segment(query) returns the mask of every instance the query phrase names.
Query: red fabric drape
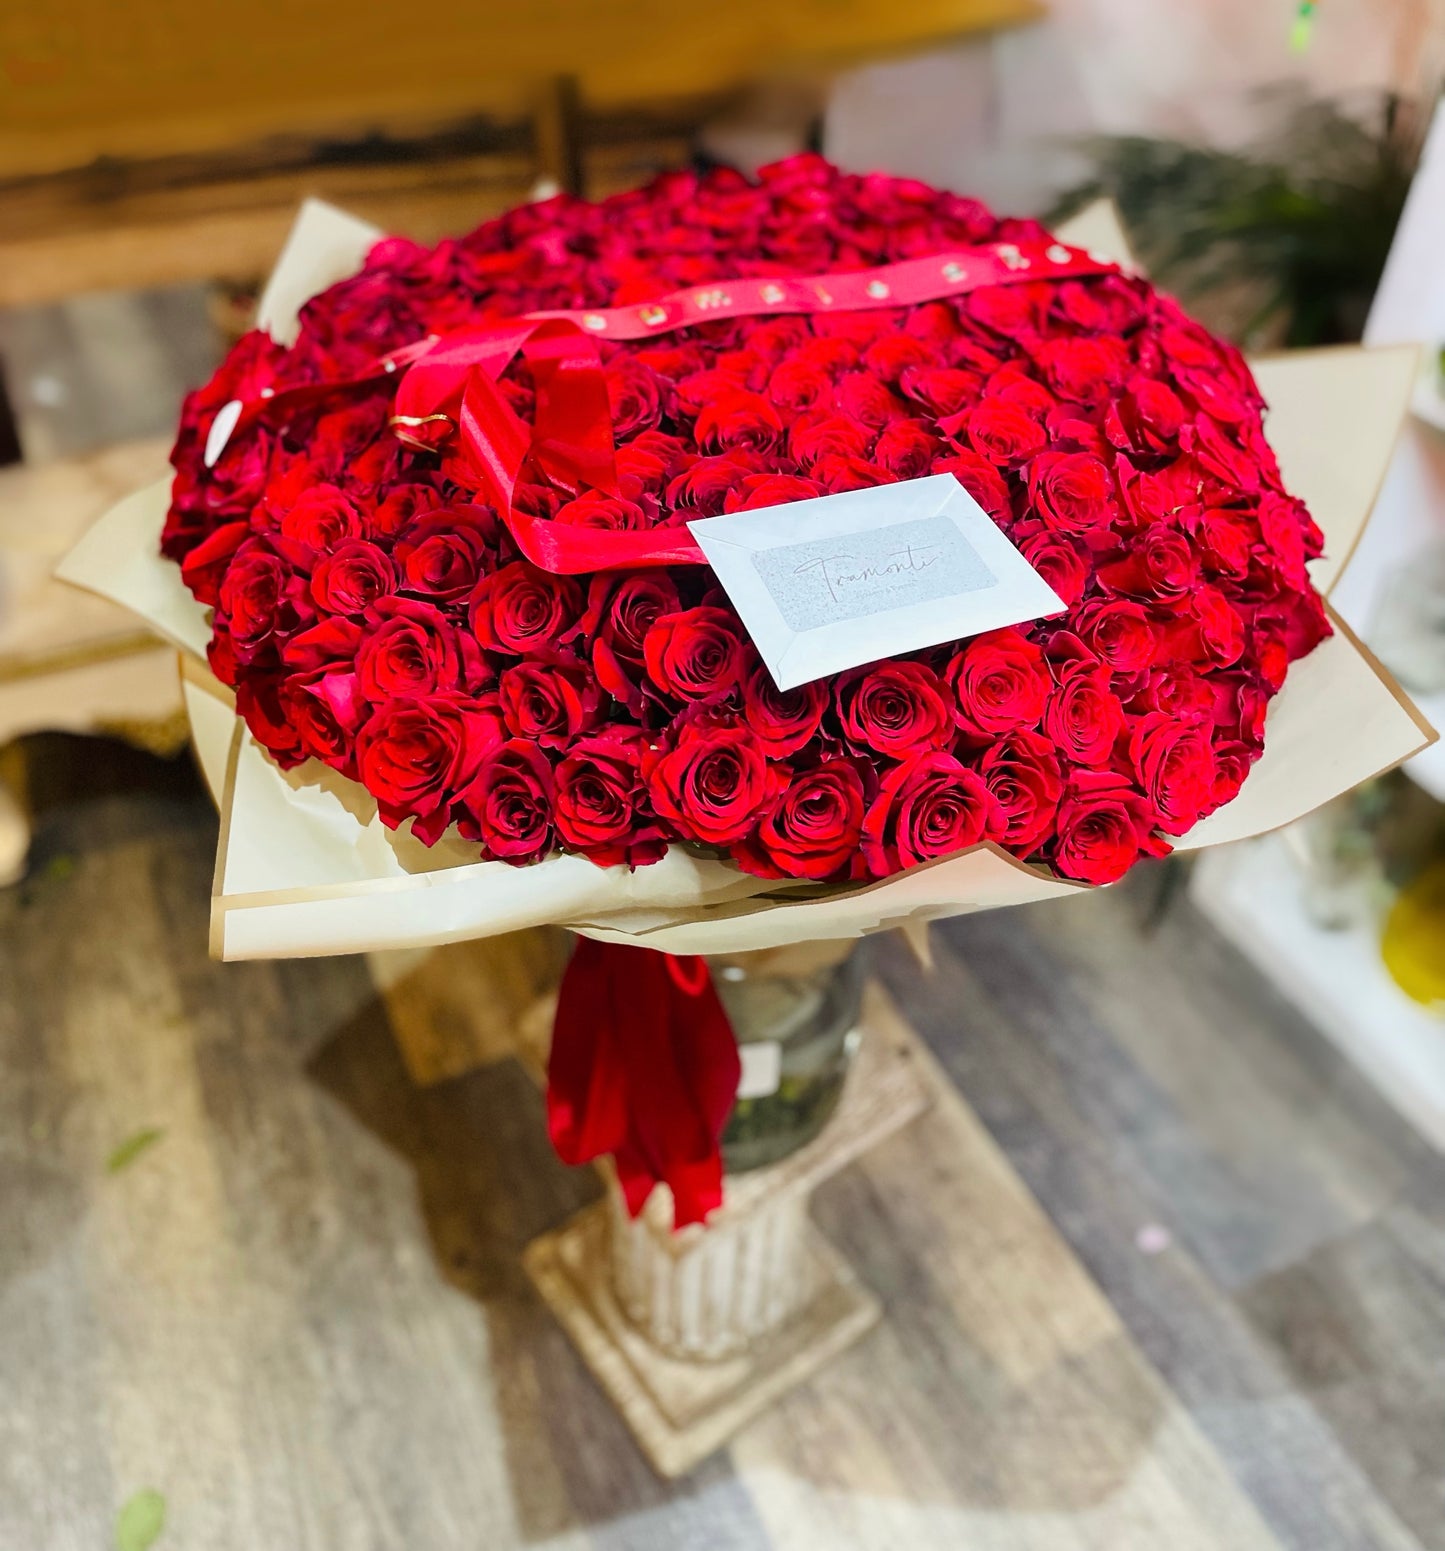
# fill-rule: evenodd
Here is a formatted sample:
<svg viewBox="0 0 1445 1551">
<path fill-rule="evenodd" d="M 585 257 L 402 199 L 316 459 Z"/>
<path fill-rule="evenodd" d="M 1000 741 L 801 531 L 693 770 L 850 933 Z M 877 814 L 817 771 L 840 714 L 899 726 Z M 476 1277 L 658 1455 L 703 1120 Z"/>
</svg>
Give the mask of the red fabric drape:
<svg viewBox="0 0 1445 1551">
<path fill-rule="evenodd" d="M 580 1164 L 611 1154 L 630 1213 L 636 1216 L 659 1181 L 668 1184 L 674 1194 L 676 1227 L 703 1220 L 722 1203 L 721 1135 L 737 1093 L 741 1070 L 736 1041 L 704 960 L 580 938 L 560 989 L 548 1075 L 547 1109 L 550 1138 L 565 1163 Z"/>
</svg>

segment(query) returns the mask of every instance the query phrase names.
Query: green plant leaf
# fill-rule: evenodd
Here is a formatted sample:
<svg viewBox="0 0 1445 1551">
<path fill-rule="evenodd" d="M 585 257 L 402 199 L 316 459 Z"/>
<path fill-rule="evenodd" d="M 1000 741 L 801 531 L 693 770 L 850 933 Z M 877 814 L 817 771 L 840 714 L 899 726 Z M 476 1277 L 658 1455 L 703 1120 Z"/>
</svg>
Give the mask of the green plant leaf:
<svg viewBox="0 0 1445 1551">
<path fill-rule="evenodd" d="M 156 1490 L 147 1488 L 137 1492 L 124 1504 L 117 1517 L 115 1531 L 116 1551 L 149 1551 L 161 1535 L 164 1527 L 166 1508 L 165 1498 Z"/>
<path fill-rule="evenodd" d="M 154 1144 L 161 1139 L 164 1133 L 161 1128 L 149 1127 L 136 1132 L 119 1144 L 107 1159 L 106 1170 L 107 1174 L 115 1174 L 126 1168 Z"/>
</svg>

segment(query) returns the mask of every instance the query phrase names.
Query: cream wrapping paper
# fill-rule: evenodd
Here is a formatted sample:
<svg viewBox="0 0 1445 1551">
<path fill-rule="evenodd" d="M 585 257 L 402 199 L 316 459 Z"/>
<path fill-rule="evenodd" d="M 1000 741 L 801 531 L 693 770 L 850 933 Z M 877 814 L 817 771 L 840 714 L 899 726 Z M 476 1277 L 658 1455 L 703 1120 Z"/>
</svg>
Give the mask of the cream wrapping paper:
<svg viewBox="0 0 1445 1551">
<path fill-rule="evenodd" d="M 958 914 L 1091 890 L 1020 862 L 989 843 L 859 888 L 766 882 L 679 845 L 650 868 L 602 868 L 576 856 L 558 856 L 524 868 L 478 860 L 453 832 L 431 849 L 382 825 L 367 792 L 316 762 L 281 772 L 236 716 L 232 696 L 206 669 L 209 620 L 157 546 L 170 494 L 164 482 L 128 497 L 101 519 L 58 568 L 59 577 L 130 608 L 181 652 L 185 698 L 199 761 L 223 817 L 212 901 L 211 951 L 223 959 L 293 957 L 434 945 L 544 924 L 561 925 L 597 938 L 683 953 L 737 953 L 814 940 L 842 939 Z M 1276 829 L 1416 753 L 1436 736 L 1375 660 L 1335 618 L 1337 634 L 1293 668 L 1269 709 L 1265 750 L 1236 798 L 1177 842 L 1180 850 L 1235 840 Z M 1385 470 L 1414 385 L 1415 349 L 1305 351 L 1252 363 L 1271 408 L 1266 429 L 1290 490 L 1304 498 L 1326 534 L 1326 555 L 1313 566 L 1316 584 L 1328 594 L 1356 545 Z M 305 203 L 260 305 L 259 319 L 279 340 L 293 340 L 304 300 L 357 268 L 379 231 L 317 201 Z M 1111 207 L 1101 204 L 1059 229 L 1061 239 L 1133 263 Z"/>
</svg>

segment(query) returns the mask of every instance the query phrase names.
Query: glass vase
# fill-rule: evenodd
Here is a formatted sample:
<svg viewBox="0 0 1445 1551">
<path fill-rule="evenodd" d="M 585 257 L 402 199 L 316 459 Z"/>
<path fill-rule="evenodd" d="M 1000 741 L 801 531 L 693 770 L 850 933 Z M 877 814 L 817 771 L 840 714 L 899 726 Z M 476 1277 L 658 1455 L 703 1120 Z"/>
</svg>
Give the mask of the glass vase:
<svg viewBox="0 0 1445 1551">
<path fill-rule="evenodd" d="M 859 1018 L 867 966 L 865 945 L 856 942 L 800 944 L 784 949 L 709 959 L 714 982 L 738 1040 L 744 1070 L 738 1100 L 722 1137 L 722 1150 L 727 1173 L 736 1174 L 778 1163 L 816 1138 L 835 1110 L 860 1037 Z"/>
</svg>

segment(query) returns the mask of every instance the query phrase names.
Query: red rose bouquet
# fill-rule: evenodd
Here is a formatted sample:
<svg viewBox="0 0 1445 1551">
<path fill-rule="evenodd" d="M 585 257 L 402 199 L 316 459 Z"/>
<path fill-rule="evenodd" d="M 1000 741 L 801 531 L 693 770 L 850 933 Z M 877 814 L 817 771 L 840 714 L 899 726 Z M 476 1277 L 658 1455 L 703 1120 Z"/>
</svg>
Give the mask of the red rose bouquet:
<svg viewBox="0 0 1445 1551">
<path fill-rule="evenodd" d="M 214 944 L 227 957 L 345 951 L 559 922 L 605 941 L 698 954 L 847 935 L 1115 880 L 1141 856 L 1270 829 L 1411 752 L 1429 733 L 1324 607 L 1321 519 L 1347 554 L 1408 390 L 1409 367 L 1396 355 L 1277 363 L 1269 441 L 1262 393 L 1244 360 L 1129 269 L 1042 229 L 904 179 L 850 177 L 809 156 L 761 174 L 674 175 L 599 206 L 562 198 L 522 208 L 429 250 L 313 206 L 300 223 L 251 333 L 185 406 L 168 494 L 143 493 L 108 517 L 67 565 L 69 576 L 130 603 L 185 649 L 196 740 L 225 812 Z M 689 520 L 942 474 L 955 478 L 1058 594 L 1064 612 L 779 690 L 686 526 Z M 1350 456 L 1349 478 L 1321 477 L 1319 383 L 1329 380 L 1326 422 Z M 593 1075 L 572 1031 L 567 1059 L 581 1091 Z"/>
</svg>

